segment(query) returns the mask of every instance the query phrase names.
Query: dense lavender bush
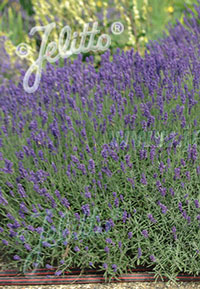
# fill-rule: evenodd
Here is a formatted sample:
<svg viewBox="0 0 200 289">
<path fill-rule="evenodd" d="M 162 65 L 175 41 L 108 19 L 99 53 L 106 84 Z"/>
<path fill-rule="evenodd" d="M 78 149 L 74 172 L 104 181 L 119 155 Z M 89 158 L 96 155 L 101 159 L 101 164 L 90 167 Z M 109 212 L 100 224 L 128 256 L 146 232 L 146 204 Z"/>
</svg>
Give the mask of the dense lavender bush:
<svg viewBox="0 0 200 289">
<path fill-rule="evenodd" d="M 27 94 L 23 89 L 21 82 L 17 86 L 13 84 L 8 88 L 2 86 L 0 96 L 0 148 L 0 236 L 5 257 L 14 259 L 9 262 L 25 272 L 28 268 L 57 266 L 60 275 L 64 269 L 78 266 L 82 268 L 93 266 L 105 271 L 105 276 L 115 276 L 139 264 L 146 265 L 153 265 L 157 275 L 164 274 L 172 279 L 181 271 L 194 274 L 200 273 L 200 196 L 199 185 L 200 163 L 198 130 L 199 122 L 200 30 L 198 17 L 192 14 L 185 19 L 185 27 L 177 22 L 176 26 L 170 28 L 170 35 L 159 42 L 150 43 L 144 58 L 132 50 L 125 53 L 118 50 L 111 61 L 109 50 L 102 57 L 101 65 L 98 71 L 93 67 L 93 57 L 88 58 L 86 63 L 82 62 L 81 55 L 72 63 L 69 59 L 63 68 L 56 68 L 49 64 L 42 78 L 39 89 L 33 94 Z M 200 7 L 196 7 L 196 13 L 200 16 Z M 142 131 L 141 143 L 137 140 Z"/>
</svg>

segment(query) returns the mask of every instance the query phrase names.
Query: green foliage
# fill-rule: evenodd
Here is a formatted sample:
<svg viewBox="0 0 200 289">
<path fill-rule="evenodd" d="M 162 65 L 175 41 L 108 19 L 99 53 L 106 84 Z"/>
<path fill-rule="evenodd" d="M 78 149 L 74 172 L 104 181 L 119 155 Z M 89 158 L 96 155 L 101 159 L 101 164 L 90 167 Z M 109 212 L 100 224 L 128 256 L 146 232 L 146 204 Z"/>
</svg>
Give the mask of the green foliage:
<svg viewBox="0 0 200 289">
<path fill-rule="evenodd" d="M 112 39 L 112 44 L 110 48 L 112 53 L 117 47 L 126 50 L 133 47 L 142 54 L 143 54 L 147 41 L 157 39 L 163 35 L 163 31 L 167 32 L 166 25 L 170 22 L 175 23 L 176 19 L 183 20 L 183 15 L 186 6 L 191 9 L 193 9 L 193 4 L 198 2 L 197 0 L 193 1 L 189 0 L 169 0 L 163 1 L 153 0 L 149 0 L 147 8 L 144 4 L 144 1 L 136 1 L 140 19 L 139 20 L 139 25 L 135 20 L 133 11 L 134 7 L 134 1 L 129 1 L 125 0 L 121 1 L 119 7 L 116 7 L 115 2 L 119 0 L 111 1 L 106 0 L 102 1 L 96 1 L 96 10 L 92 9 L 91 11 L 105 14 L 102 21 L 99 20 L 99 27 L 102 33 L 110 33 L 109 31 L 111 24 L 115 21 L 120 21 L 125 25 L 125 29 L 122 35 L 119 36 L 110 34 Z M 10 4 L 8 0 L 4 0 L 0 5 L 0 35 L 5 34 L 12 42 L 16 47 L 19 43 L 28 41 L 34 51 L 31 60 L 33 62 L 33 57 L 39 50 L 39 42 L 37 38 L 37 49 L 35 42 L 29 39 L 28 33 L 34 25 L 39 25 L 37 21 L 44 20 L 46 16 L 52 16 L 52 15 L 46 15 L 47 11 L 47 3 L 42 1 L 46 11 L 40 9 L 35 6 L 34 1 L 26 0 L 15 1 Z M 69 10 L 66 15 L 66 8 L 60 9 L 58 5 L 54 13 L 53 11 L 53 16 L 58 21 L 62 22 L 64 18 L 73 30 L 79 31 L 76 21 L 73 21 L 74 17 L 70 18 L 72 6 L 69 6 Z M 102 12 L 112 8 L 121 13 L 120 17 L 115 13 L 106 19 L 105 17 L 106 13 Z M 130 28 L 135 38 L 135 41 L 129 39 L 129 34 Z M 95 57 L 96 64 L 98 63 L 100 53 L 98 52 Z M 127 17 L 130 18 L 131 24 L 131 28 L 127 26 Z M 64 1 L 60 0 L 59 1 L 59 5 L 63 5 Z M 84 57 L 84 58 L 93 53 L 88 52 Z M 170 6 L 173 12 L 167 11 Z M 59 0 L 52 0 L 50 2 L 54 3 Z M 144 9 L 146 9 L 146 15 L 144 18 Z M 71 14 L 75 16 L 76 11 Z M 90 15 L 95 19 L 94 14 Z M 52 38 L 56 38 L 54 34 Z M 12 51 L 8 51 L 9 55 Z M 89 9 L 87 6 L 85 9 Z"/>
</svg>

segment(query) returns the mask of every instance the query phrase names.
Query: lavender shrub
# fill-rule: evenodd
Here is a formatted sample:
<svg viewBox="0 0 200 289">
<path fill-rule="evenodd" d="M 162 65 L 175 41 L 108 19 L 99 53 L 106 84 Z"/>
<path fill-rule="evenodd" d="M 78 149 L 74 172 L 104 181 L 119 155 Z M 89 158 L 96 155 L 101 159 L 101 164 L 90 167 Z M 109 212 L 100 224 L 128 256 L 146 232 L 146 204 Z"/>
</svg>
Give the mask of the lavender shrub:
<svg viewBox="0 0 200 289">
<path fill-rule="evenodd" d="M 1 86 L 0 101 L 0 237 L 3 256 L 11 259 L 9 265 L 14 265 L 22 271 L 39 266 L 57 266 L 61 275 L 63 270 L 78 266 L 82 268 L 93 266 L 105 271 L 105 276 L 115 276 L 137 265 L 153 265 L 157 275 L 164 274 L 173 278 L 181 271 L 194 274 L 200 274 L 200 205 L 199 166 L 200 158 L 198 137 L 195 143 L 189 136 L 198 132 L 200 100 L 199 86 L 200 70 L 199 46 L 200 40 L 200 29 L 198 17 L 192 14 L 185 18 L 185 25 L 178 23 L 169 29 L 169 35 L 158 42 L 150 43 L 143 58 L 132 50 L 125 52 L 117 50 L 111 61 L 109 50 L 102 55 L 100 69 L 95 70 L 92 55 L 83 64 L 81 55 L 73 62 L 68 59 L 63 67 L 47 65 L 47 71 L 43 73 L 39 89 L 33 94 L 27 94 L 23 89 L 21 82 L 16 86 L 12 81 L 9 87 Z M 136 140 L 131 137 L 131 132 L 139 133 L 140 131 L 151 132 L 151 137 L 147 143 L 136 144 Z M 163 141 L 158 132 L 167 131 L 167 136 Z M 200 13 L 200 7 L 195 7 L 198 16 Z M 190 132 L 185 140 L 185 132 Z"/>
</svg>

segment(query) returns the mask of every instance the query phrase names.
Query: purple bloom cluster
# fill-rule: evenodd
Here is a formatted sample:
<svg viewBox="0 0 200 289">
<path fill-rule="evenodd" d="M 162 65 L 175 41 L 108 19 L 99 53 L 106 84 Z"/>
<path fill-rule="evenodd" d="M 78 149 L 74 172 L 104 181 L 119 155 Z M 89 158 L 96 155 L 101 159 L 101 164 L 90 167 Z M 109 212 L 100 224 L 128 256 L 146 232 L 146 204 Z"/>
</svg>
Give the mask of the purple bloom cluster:
<svg viewBox="0 0 200 289">
<path fill-rule="evenodd" d="M 147 238 L 148 238 L 149 234 L 148 236 L 148 231 L 146 230 L 142 230 L 142 232 L 141 232 L 144 237 Z"/>
<path fill-rule="evenodd" d="M 159 201 L 158 202 L 159 207 L 160 206 L 162 213 L 162 214 L 166 214 L 168 210 L 168 208 L 163 204 Z"/>
<path fill-rule="evenodd" d="M 157 222 L 152 215 L 153 214 L 148 214 L 148 218 L 152 223 L 156 223 Z"/>
<path fill-rule="evenodd" d="M 176 227 L 174 226 L 173 225 L 172 232 L 173 236 L 176 241 L 177 238 L 176 231 Z"/>
</svg>

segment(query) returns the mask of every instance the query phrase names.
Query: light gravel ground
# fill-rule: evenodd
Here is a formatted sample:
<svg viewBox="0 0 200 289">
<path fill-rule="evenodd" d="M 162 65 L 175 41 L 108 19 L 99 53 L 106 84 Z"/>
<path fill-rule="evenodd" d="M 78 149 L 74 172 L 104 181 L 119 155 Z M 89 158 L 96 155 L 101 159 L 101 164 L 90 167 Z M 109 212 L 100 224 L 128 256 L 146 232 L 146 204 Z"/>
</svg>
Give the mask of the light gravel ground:
<svg viewBox="0 0 200 289">
<path fill-rule="evenodd" d="M 177 289 L 175 288 L 184 289 L 200 289 L 200 281 L 199 283 L 193 282 L 181 282 L 176 285 L 172 283 L 156 282 L 158 283 L 150 282 L 129 282 L 127 283 L 121 283 L 117 284 L 113 283 L 109 284 L 99 284 L 101 283 L 93 284 L 87 284 L 81 285 L 83 284 L 69 285 L 43 285 L 37 286 L 39 285 L 29 286 L 0 286 L 0 289 Z"/>
</svg>

